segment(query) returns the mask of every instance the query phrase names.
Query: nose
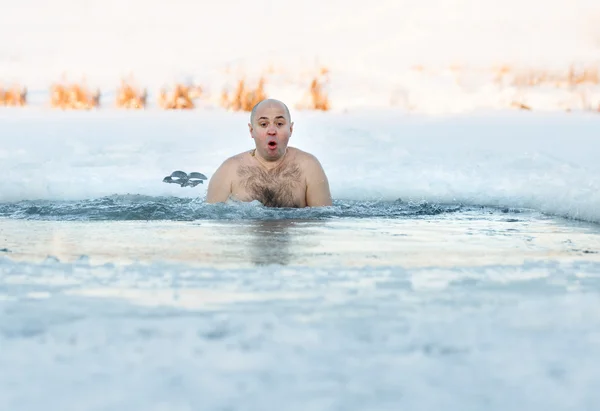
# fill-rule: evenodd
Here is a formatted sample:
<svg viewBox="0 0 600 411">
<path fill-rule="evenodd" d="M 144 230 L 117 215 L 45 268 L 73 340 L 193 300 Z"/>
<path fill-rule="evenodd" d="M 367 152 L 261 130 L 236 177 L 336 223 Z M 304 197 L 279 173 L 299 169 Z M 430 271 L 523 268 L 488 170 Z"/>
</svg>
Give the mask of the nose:
<svg viewBox="0 0 600 411">
<path fill-rule="evenodd" d="M 267 129 L 267 134 L 272 135 L 276 134 L 277 131 L 275 125 L 269 125 Z"/>
</svg>

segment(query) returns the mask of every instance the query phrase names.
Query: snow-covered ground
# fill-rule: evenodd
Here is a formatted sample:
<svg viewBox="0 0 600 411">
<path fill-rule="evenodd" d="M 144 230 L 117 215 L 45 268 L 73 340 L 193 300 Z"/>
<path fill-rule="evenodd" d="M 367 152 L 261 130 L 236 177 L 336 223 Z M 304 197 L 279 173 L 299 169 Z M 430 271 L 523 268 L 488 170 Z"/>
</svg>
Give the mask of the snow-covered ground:
<svg viewBox="0 0 600 411">
<path fill-rule="evenodd" d="M 600 6 L 593 0 L 509 0 L 505 1 L 449 0 L 400 1 L 381 0 L 374 4 L 363 2 L 348 6 L 346 2 L 309 0 L 292 4 L 278 4 L 268 0 L 253 1 L 229 0 L 216 3 L 180 1 L 124 1 L 24 0 L 3 7 L 0 17 L 0 37 L 19 39 L 0 43 L 0 82 L 25 84 L 31 92 L 47 92 L 52 83 L 60 81 L 64 73 L 71 82 L 84 79 L 92 87 L 102 89 L 107 105 L 113 105 L 112 96 L 122 77 L 132 74 L 139 86 L 148 88 L 154 103 L 160 86 L 172 86 L 175 81 L 194 81 L 205 89 L 205 103 L 217 105 L 224 88 L 232 88 L 243 76 L 252 83 L 265 73 L 267 94 L 294 104 L 301 102 L 315 74 L 323 66 L 331 70 L 326 88 L 334 111 L 355 107 L 392 107 L 432 114 L 470 111 L 477 108 L 508 108 L 514 103 L 523 103 L 535 109 L 552 110 L 595 108 L 600 104 L 600 85 L 591 84 L 575 89 L 537 87 L 533 90 L 496 84 L 493 80 L 500 66 L 510 66 L 509 79 L 520 70 L 550 71 L 555 69 L 565 73 L 573 65 L 600 70 Z M 425 71 L 414 70 L 421 65 Z"/>
</svg>

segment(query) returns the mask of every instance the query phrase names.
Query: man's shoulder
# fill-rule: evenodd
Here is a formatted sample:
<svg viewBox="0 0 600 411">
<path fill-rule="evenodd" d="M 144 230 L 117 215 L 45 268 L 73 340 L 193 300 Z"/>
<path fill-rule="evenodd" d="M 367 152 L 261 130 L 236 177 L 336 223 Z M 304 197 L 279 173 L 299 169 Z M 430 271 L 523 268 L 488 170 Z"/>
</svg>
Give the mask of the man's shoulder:
<svg viewBox="0 0 600 411">
<path fill-rule="evenodd" d="M 308 152 L 302 150 L 295 147 L 288 147 L 288 150 L 290 150 L 294 153 L 295 157 L 298 161 L 309 163 L 318 163 L 318 160 L 316 156 Z"/>
<path fill-rule="evenodd" d="M 287 149 L 293 150 L 295 156 L 298 161 L 306 166 L 312 167 L 317 166 L 317 167 L 321 165 L 318 158 L 313 154 L 295 147 L 290 147 Z"/>
<path fill-rule="evenodd" d="M 243 164 L 243 163 L 247 161 L 248 154 L 252 151 L 245 151 L 240 153 L 239 153 L 232 156 L 223 161 L 222 166 L 222 167 L 227 168 L 236 168 Z"/>
</svg>

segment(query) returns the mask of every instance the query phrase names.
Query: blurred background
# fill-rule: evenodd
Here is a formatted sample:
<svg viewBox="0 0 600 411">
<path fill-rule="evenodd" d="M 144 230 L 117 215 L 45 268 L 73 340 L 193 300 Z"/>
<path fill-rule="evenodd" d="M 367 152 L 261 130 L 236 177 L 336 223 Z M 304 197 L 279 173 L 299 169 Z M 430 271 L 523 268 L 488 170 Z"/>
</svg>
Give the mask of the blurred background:
<svg viewBox="0 0 600 411">
<path fill-rule="evenodd" d="M 243 111 L 265 96 L 282 99 L 298 109 L 345 110 L 356 108 L 390 108 L 435 114 L 470 111 L 480 109 L 561 110 L 600 111 L 600 3 L 596 0 L 445 0 L 352 2 L 337 0 L 288 3 L 267 0 L 206 2 L 141 0 L 118 1 L 114 0 L 22 0 L 3 5 L 0 21 L 0 104 L 66 108 L 219 108 Z"/>
</svg>

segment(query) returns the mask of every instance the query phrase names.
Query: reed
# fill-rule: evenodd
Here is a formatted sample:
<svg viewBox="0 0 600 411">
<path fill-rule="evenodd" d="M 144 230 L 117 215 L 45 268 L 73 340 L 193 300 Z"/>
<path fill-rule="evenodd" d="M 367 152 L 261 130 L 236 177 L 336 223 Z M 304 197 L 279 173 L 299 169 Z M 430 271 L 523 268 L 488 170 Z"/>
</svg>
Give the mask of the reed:
<svg viewBox="0 0 600 411">
<path fill-rule="evenodd" d="M 222 93 L 220 102 L 221 106 L 229 110 L 236 111 L 244 111 L 248 112 L 252 110 L 253 107 L 261 101 L 267 98 L 264 88 L 265 84 L 265 79 L 261 76 L 256 87 L 249 87 L 244 79 L 239 80 L 234 91 L 230 95 L 225 89 Z"/>
<path fill-rule="evenodd" d="M 0 106 L 15 107 L 22 107 L 27 105 L 27 90 L 25 87 L 21 87 L 17 85 L 11 87 L 6 89 L 0 86 Z"/>
<path fill-rule="evenodd" d="M 131 80 L 128 81 L 123 79 L 120 86 L 117 90 L 115 103 L 117 108 L 130 109 L 145 109 L 147 102 L 147 96 L 148 94 L 146 88 L 141 91 L 133 85 Z"/>
<path fill-rule="evenodd" d="M 165 88 L 161 88 L 158 98 L 158 105 L 165 110 L 189 110 L 195 108 L 194 100 L 202 95 L 202 89 L 200 86 L 186 85 L 178 83 L 170 91 Z"/>
<path fill-rule="evenodd" d="M 511 107 L 523 110 L 531 111 L 532 109 L 531 107 L 523 103 L 515 101 L 514 100 L 511 104 Z"/>
<path fill-rule="evenodd" d="M 331 105 L 327 94 L 324 89 L 329 80 L 329 69 L 323 67 L 319 69 L 318 73 L 311 81 L 307 92 L 302 99 L 296 106 L 296 108 L 301 109 L 327 111 L 331 109 Z"/>
<path fill-rule="evenodd" d="M 323 86 L 316 77 L 311 83 L 310 90 L 312 101 L 312 109 L 316 110 L 327 111 L 330 109 L 330 103 L 327 95 L 323 90 Z"/>
<path fill-rule="evenodd" d="M 551 86 L 557 88 L 573 88 L 584 85 L 593 86 L 600 85 L 600 67 L 578 67 L 571 65 L 567 70 L 550 70 L 532 69 L 522 70 L 513 69 L 507 66 L 502 67 L 502 69 L 496 71 L 496 81 L 501 82 L 505 77 L 510 76 L 509 85 L 517 87 Z"/>
<path fill-rule="evenodd" d="M 99 89 L 92 93 L 84 84 L 79 84 L 75 83 L 69 84 L 54 83 L 51 87 L 50 104 L 51 108 L 57 108 L 65 110 L 69 109 L 74 110 L 88 110 L 100 107 L 100 101 L 101 93 Z"/>
</svg>

